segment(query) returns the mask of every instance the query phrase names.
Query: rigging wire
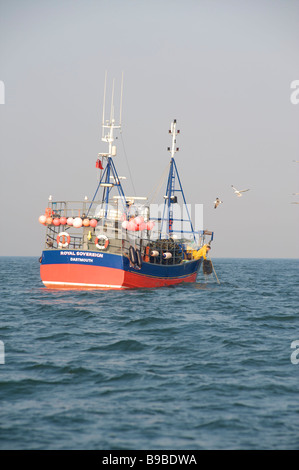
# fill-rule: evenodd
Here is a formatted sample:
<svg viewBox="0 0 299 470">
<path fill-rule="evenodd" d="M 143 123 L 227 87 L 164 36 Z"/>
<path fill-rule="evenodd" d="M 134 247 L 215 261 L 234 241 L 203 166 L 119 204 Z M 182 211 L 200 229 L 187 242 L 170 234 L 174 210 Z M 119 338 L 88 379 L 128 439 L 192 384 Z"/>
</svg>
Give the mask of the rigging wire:
<svg viewBox="0 0 299 470">
<path fill-rule="evenodd" d="M 216 273 L 215 268 L 214 270 L 214 266 L 211 259 L 211 262 L 214 274 L 216 278 L 218 284 L 220 284 L 220 282 Z"/>
<path fill-rule="evenodd" d="M 130 178 L 133 189 L 134 194 L 136 197 L 136 190 L 134 185 L 132 176 L 128 160 L 127 154 L 125 148 L 123 138 L 121 130 L 120 132 L 121 140 L 125 157 L 127 165 Z"/>
<path fill-rule="evenodd" d="M 170 164 L 168 163 L 158 182 L 156 186 L 153 190 L 149 195 L 148 197 L 149 203 L 152 203 L 161 189 L 161 188 L 167 177 L 167 176 L 169 169 Z"/>
</svg>

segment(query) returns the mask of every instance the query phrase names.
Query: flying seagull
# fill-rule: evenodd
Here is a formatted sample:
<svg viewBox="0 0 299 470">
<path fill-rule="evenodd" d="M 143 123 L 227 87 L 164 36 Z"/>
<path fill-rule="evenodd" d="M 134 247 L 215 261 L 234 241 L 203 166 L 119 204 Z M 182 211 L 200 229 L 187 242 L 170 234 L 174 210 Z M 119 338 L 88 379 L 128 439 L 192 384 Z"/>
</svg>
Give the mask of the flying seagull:
<svg viewBox="0 0 299 470">
<path fill-rule="evenodd" d="M 241 190 L 237 190 L 232 184 L 231 186 L 233 189 L 235 194 L 239 197 L 243 196 L 242 195 L 241 193 L 248 191 L 249 191 L 249 189 Z"/>
<path fill-rule="evenodd" d="M 214 208 L 216 209 L 217 208 L 219 204 L 223 203 L 223 201 L 222 201 L 217 197 L 215 201 L 214 202 Z"/>
</svg>

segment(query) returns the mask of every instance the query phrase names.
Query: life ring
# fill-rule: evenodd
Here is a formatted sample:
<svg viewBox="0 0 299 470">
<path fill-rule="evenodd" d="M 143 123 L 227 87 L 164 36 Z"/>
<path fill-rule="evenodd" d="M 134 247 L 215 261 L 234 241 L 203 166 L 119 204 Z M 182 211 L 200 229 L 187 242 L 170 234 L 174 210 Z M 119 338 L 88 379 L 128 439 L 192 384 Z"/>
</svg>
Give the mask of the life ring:
<svg viewBox="0 0 299 470">
<path fill-rule="evenodd" d="M 59 247 L 65 248 L 66 247 L 70 244 L 70 240 L 71 238 L 69 234 L 65 232 L 60 232 L 57 236 L 56 240 Z M 61 242 L 61 237 L 63 237 L 62 241 Z"/>
<path fill-rule="evenodd" d="M 95 242 L 96 247 L 100 250 L 106 250 L 108 247 L 109 243 L 109 239 L 104 235 L 98 235 L 100 236 L 96 237 Z M 102 244 L 99 244 L 99 241 L 102 241 Z"/>
</svg>

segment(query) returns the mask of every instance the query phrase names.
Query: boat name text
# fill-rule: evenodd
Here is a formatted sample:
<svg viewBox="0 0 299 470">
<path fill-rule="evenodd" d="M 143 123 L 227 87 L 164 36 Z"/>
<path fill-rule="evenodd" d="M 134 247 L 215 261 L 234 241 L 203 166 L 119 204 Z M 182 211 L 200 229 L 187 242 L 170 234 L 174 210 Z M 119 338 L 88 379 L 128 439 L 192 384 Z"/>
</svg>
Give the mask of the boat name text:
<svg viewBox="0 0 299 470">
<path fill-rule="evenodd" d="M 82 256 L 93 257 L 103 258 L 103 253 L 90 252 L 86 252 L 78 251 L 77 252 L 71 251 L 60 251 L 60 255 L 78 256 Z"/>
<path fill-rule="evenodd" d="M 103 253 L 76 251 L 78 252 L 70 251 L 60 251 L 60 255 L 65 255 L 70 256 L 69 260 L 71 261 L 69 262 L 78 262 L 93 263 L 95 257 L 98 258 L 103 258 Z"/>
</svg>

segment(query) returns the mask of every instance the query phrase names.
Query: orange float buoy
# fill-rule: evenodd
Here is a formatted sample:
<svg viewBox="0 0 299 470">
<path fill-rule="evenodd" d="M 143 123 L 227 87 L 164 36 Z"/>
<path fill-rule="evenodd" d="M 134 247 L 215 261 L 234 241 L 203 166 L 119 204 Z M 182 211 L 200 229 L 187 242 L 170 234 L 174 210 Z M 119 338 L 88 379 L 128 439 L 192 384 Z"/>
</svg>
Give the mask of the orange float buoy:
<svg viewBox="0 0 299 470">
<path fill-rule="evenodd" d="M 80 217 L 76 217 L 73 222 L 73 226 L 76 228 L 78 228 L 82 227 L 82 219 Z"/>
<path fill-rule="evenodd" d="M 89 219 L 85 218 L 83 221 L 83 226 L 87 227 L 91 224 L 90 223 Z"/>
<path fill-rule="evenodd" d="M 91 219 L 90 222 L 90 226 L 92 227 L 96 227 L 97 225 L 97 220 L 95 219 Z"/>
<path fill-rule="evenodd" d="M 130 231 L 134 231 L 136 230 L 136 226 L 132 220 L 130 220 L 127 225 L 126 228 L 126 229 Z"/>
<path fill-rule="evenodd" d="M 51 217 L 49 216 L 53 215 L 53 212 L 51 208 L 47 207 L 45 210 L 45 216 L 47 217 Z"/>
<path fill-rule="evenodd" d="M 67 223 L 67 218 L 65 217 L 61 217 L 60 220 L 60 224 L 62 225 L 66 225 Z"/>
<path fill-rule="evenodd" d="M 60 225 L 60 219 L 58 218 L 54 218 L 53 221 L 53 225 L 58 226 Z"/>
<path fill-rule="evenodd" d="M 147 221 L 147 227 L 146 225 L 147 230 L 152 230 L 154 226 L 154 222 L 153 221 L 149 221 L 148 223 Z"/>
<path fill-rule="evenodd" d="M 134 223 L 137 224 L 139 226 L 144 222 L 144 218 L 141 216 L 137 216 L 136 218 L 135 216 Z"/>
<path fill-rule="evenodd" d="M 53 221 L 52 217 L 47 217 L 46 220 L 46 224 L 51 225 Z"/>
</svg>

